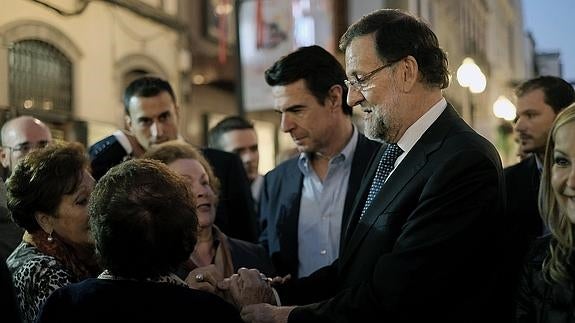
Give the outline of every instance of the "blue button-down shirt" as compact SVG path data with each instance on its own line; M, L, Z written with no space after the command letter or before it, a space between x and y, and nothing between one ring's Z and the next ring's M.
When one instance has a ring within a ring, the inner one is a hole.
M321 267L331 264L338 256L343 212L353 157L357 145L358 131L354 126L352 137L341 152L330 159L327 173L323 183L313 169L308 155L301 154L298 161L298 166L304 177L298 226L298 248L299 266L298 273L299 277L305 277Z

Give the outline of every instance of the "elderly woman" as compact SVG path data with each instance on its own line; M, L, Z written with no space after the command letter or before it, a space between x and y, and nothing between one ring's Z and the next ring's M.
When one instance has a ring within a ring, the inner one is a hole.
M185 178L195 198L199 225L198 241L193 252L185 265L185 270L180 272L181 277L186 277L188 272L193 273L188 276L187 282L193 287L207 290L213 292L216 282L232 275L241 267L256 268L261 272L270 275L274 273L273 266L263 247L252 243L227 237L214 223L216 214L218 183L210 165L200 152L187 143L172 141L155 146L142 157L159 160Z
M56 289L98 274L99 268L96 264L94 254L93 241L89 233L87 203L94 186L94 181L88 170L89 164L84 148L78 143L59 143L32 152L20 161L7 182L8 207L15 222L25 230L22 242L7 259L8 268L12 274L19 304L24 321L29 322L34 321L41 306L50 294Z
M555 120L550 132L547 145L539 195L539 206L540 212L551 234L537 240L534 244L525 267L518 293L516 316L517 322L575 322L575 308L573 303L575 292L574 284L575 278L575 162L575 104L572 104L560 113Z
M242 322L238 312L231 304L214 295L189 288L184 281L172 273L186 259L194 248L197 236L197 219L194 204L184 181L175 173L158 161L138 159L127 161L114 167L100 179L89 202L90 224L95 242L97 256L105 271L96 278L67 286L56 291L47 300L39 316L39 322L176 322L181 321L204 322Z

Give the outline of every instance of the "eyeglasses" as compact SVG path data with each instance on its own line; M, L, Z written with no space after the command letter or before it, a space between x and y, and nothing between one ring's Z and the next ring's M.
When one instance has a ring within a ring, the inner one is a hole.
M14 146L12 147L5 147L8 148L13 152L18 152L22 154L26 154L32 150L37 149L45 148L50 142L50 141L43 140L36 143L25 142Z
M365 91L367 86L367 82L380 71L391 66L400 60L396 60L383 65L373 70L362 76L358 75L352 75L356 79L348 80L343 80L348 90L355 90L360 92Z

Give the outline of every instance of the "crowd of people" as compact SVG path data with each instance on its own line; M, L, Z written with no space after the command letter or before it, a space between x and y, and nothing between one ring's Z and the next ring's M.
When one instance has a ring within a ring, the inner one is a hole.
M278 59L262 76L269 85L281 123L281 130L291 136L298 152L266 174L258 174L258 139L253 123L241 116L228 116L209 131L209 148L189 145L179 134L179 106L168 80L146 75L131 82L124 91L126 126L86 149L79 143L54 141L47 126L35 118L22 115L3 124L1 160L9 174L0 189L1 302L7 322L86 322L119 321L173 322L185 317L196 322L419 322L575 322L573 257L575 247L575 90L560 77L544 76L524 81L516 90L518 112L515 127L523 161L504 169L495 146L472 129L443 94L450 81L447 56L430 27L418 17L397 9L379 9L361 18L347 29L338 44L345 57L345 69L329 51L317 46L304 46ZM361 109L365 118L363 130L351 122L352 107Z

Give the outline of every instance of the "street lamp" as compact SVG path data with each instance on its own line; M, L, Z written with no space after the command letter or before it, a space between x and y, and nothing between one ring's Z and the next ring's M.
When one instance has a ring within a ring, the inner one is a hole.
M509 121L513 121L516 116L516 108L512 102L506 97L501 94L493 104L493 112L496 117Z
M474 124L474 105L471 94L476 94L481 93L485 90L486 86L486 78L479 67L477 66L472 58L466 57L457 71L457 78L459 85L465 88L468 88L467 95L468 103L469 101L470 122L473 127Z

